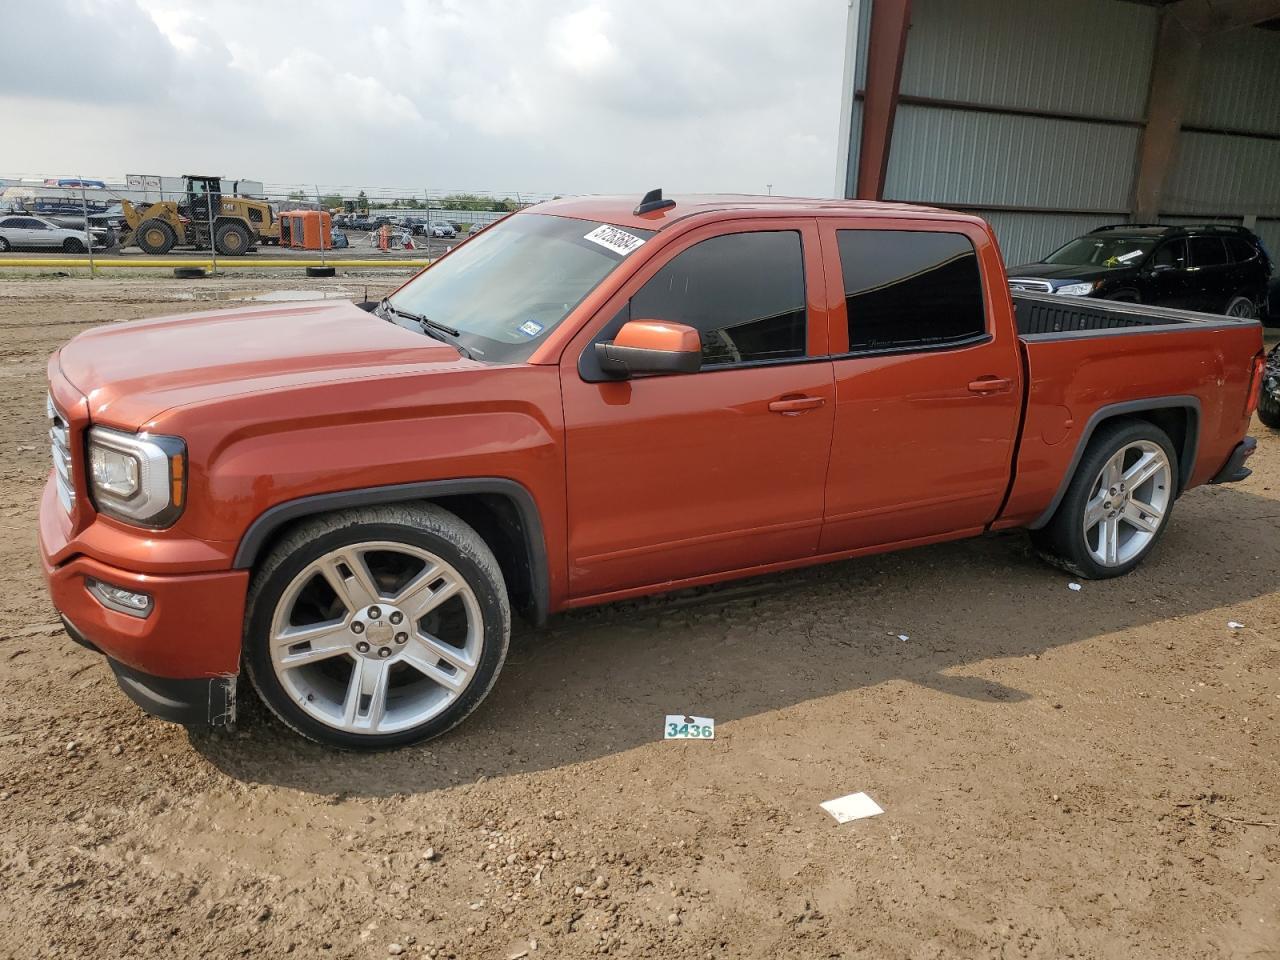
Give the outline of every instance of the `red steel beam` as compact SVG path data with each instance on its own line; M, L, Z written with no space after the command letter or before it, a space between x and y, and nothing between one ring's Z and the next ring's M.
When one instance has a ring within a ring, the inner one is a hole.
M911 0L873 0L869 33L866 84L859 152L856 195L859 199L880 200L883 196L899 92L899 88L911 12Z

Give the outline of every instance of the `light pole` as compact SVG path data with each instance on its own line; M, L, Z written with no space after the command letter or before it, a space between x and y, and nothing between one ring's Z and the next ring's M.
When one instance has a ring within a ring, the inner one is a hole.
M768 195L771 196L772 194L772 184L770 183L766 184Z

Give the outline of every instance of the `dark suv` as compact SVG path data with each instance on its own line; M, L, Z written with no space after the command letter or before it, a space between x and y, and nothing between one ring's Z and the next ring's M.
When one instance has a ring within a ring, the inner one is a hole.
M1272 268L1271 258L1259 238L1244 227L1221 225L1174 226L1139 224L1105 225L1065 244L1042 261L1009 268L1009 285L1016 289L1135 302L1244 317L1257 317L1264 301Z

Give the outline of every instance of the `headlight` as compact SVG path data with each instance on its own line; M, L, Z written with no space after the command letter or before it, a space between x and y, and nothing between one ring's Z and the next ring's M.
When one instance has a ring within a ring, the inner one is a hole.
M96 508L108 516L139 525L158 528L170 526L181 513L185 500L186 451L183 441L175 437L130 434L101 427L94 427L89 432L90 488Z
M1060 295L1069 296L1086 296L1093 292L1099 284L1099 282L1084 282L1069 284L1056 288L1055 293Z

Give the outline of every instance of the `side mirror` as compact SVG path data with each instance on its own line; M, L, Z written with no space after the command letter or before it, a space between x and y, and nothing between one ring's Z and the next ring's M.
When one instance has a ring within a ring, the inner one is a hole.
M698 332L688 325L656 320L632 320L623 325L613 341L596 344L595 349L602 370L621 379L636 374L692 373L701 370L701 342Z

